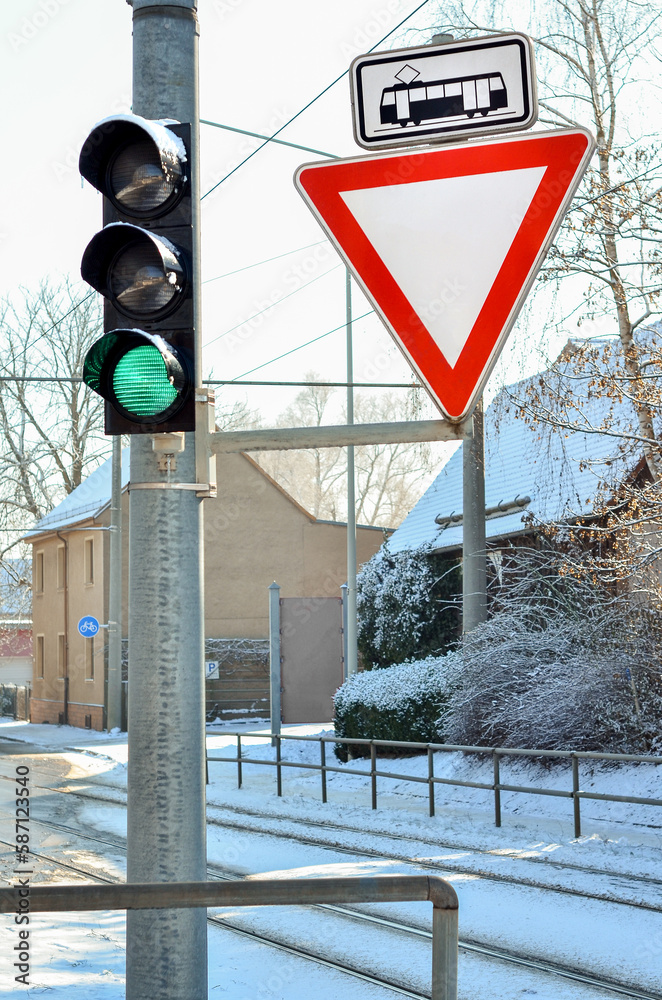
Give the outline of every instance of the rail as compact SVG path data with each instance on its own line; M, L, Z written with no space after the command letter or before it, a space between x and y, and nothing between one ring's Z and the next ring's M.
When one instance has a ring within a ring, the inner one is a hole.
M644 805L662 806L662 799L618 795L586 791L581 788L579 766L581 760L648 763L662 766L662 757L580 751L554 751L514 748L472 746L320 736L280 735L257 733L244 733L251 738L269 740L275 745L276 760L244 757L242 750L242 733L225 734L236 738L236 757L216 757L207 755L207 762L237 763L237 787L241 789L243 778L243 766L247 764L276 767L277 795L282 796L282 769L287 767L319 771L321 778L321 795L323 804L327 802L327 773L334 772L363 776L370 779L372 808L377 809L377 777L428 784L429 816L435 816L435 784L482 789L493 792L494 802L495 826L500 828L502 816L501 791L569 798L572 802L575 837L581 837L581 799L596 800ZM501 757L514 756L566 760L570 761L572 787L568 790L515 785L501 782ZM458 752L492 756L494 781L487 783L440 777L434 774L434 755L438 752ZM419 750L427 752L428 766L428 777L391 772L377 769L377 751L379 747L388 749ZM347 769L327 763L326 748L327 743L367 747L370 754L370 770ZM320 763L282 760L282 744L284 740L320 743Z
M277 880L252 878L230 882L181 882L99 885L34 885L29 888L29 912L62 912L131 909L158 909L233 906L290 905L415 901L428 900L433 906L431 1000L457 1000L458 908L457 896L452 886L440 877L419 875L412 876L396 874L366 877L290 878ZM0 888L0 913L16 913L25 903L25 890L18 887Z

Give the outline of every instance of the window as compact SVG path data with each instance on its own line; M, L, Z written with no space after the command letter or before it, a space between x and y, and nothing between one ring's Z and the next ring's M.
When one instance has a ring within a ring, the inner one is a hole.
M444 97L444 88L443 84L437 84L433 86L428 86L427 91L428 99L438 99Z
M85 583L89 585L94 583L94 538L85 539L84 548L84 563Z
M63 590L66 585L66 549L64 545L59 545L57 551L57 590Z
M459 96L462 92L461 82L454 82L446 85L445 92L447 97L455 96Z
M86 679L93 680L94 678L94 657L95 653L94 648L94 638L89 638L85 640L86 648Z
M44 590L44 552L40 551L35 554L34 573L34 592L37 594L43 594Z
M36 636L35 655L35 672L37 678L44 678L44 636L41 635Z
M58 634L57 673L57 677L65 677L66 654L65 636L62 632Z

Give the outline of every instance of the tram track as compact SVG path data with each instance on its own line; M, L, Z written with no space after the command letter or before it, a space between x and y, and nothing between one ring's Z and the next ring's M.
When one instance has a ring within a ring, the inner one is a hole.
M619 898L606 892L577 889L554 882L538 880L520 873L512 875L491 871L485 867L465 865L447 857L440 863L405 851L377 850L360 845L339 843L331 834L336 831L357 836L365 836L366 831L356 827L330 822L322 823L305 819L296 819L223 806L223 810L237 816L236 822L213 815L214 806L208 812L208 822L215 826L243 833L262 834L300 843L307 846L331 848L341 853L360 854L368 858L411 864L438 874L455 874L478 877L496 883L542 890L572 897L610 903L658 913L662 911L662 879L537 858L499 855L497 859L536 865L560 876L567 871L619 882L623 884L623 894L630 892L630 883L660 891L660 901L655 903L631 898ZM487 850L445 840L433 846L436 850L465 851L494 861L495 855ZM109 804L125 805L125 796L115 800L67 789L48 788L49 791L56 791ZM371 840L401 841L415 845L422 843L415 838L397 834L370 831ZM323 831L320 836L313 836L291 829L303 825ZM247 817L258 822L259 826L247 826L240 820ZM286 828L280 830L272 824L280 824ZM267 827L263 826L265 820L273 822Z
M253 828L240 823L233 824L225 818L220 819L212 814L217 809L243 818L247 817L262 824L267 820L280 824L303 825L324 831L337 831L359 836L369 834L371 838L415 844L425 843L436 850L464 851L487 858L520 862L559 872L570 872L612 879L621 879L651 887L662 887L662 879L611 868L602 868L533 856L528 853L524 856L519 852L495 851L447 839L433 844L412 835L393 832L387 833L327 820L321 821L302 816L288 816L273 812L258 811L224 803L218 806L208 803L208 822L216 825L248 832L265 833L316 846L330 846L338 850L360 850L367 853L366 849L349 847L326 838L306 837L275 829ZM33 787L42 791L71 795L111 805L126 806L126 791L114 785L102 785L111 796L79 791L69 786L64 788L33 783ZM584 896L584 893L532 881L522 881L487 871L453 865L453 871L464 874L477 874L484 878L527 885L533 888L549 889ZM451 865L437 865L425 858L406 853L383 854L376 851L378 857L387 857L392 860L415 862L421 866L449 870ZM623 902L613 897L600 895L592 897L615 903ZM0 774L0 778L11 782L15 780L12 776ZM642 907L658 911L661 907L643 905ZM626 905L638 905L627 901Z
M609 995L627 997L633 1000L662 1000L662 994L640 990L607 978L593 976L558 963L546 961L488 946L477 941L460 939L459 950L498 963L504 963L540 974L574 982L582 986L607 991ZM207 917L210 923L293 955L310 960L416 1000L426 1000L428 995L408 988L405 984L375 975L350 964L323 957L308 949L237 924L223 915L211 914ZM327 904L317 904L309 908L335 913L342 918L369 925L385 927L390 931L417 938L431 939L431 932L413 924L381 916L351 907ZM75 830L63 824L38 819L31 821L48 829L73 836L83 841L126 853L126 843L115 837L101 837ZM73 874L104 883L113 884L122 880L102 875L90 867L68 862L41 851L31 850L33 856ZM210 863L207 868L209 878L226 881L249 877L244 873L231 871ZM0 839L0 844L13 848L12 844Z

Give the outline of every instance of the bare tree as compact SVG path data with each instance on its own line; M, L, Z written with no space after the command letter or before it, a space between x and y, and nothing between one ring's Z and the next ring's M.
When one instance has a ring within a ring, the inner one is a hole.
M396 527L421 495L432 474L439 451L432 446L415 444L355 446L356 510L359 523ZM253 456L271 476L316 517L336 520L347 516L347 465L345 448L326 448L296 451L257 453ZM325 384L319 375L310 371L305 378L312 384L304 389L278 419L279 426L319 426L325 423L346 421L346 415L339 403L344 397L334 388ZM407 420L419 415L421 405L416 400L421 393L414 389L406 396L381 393L379 397L357 393L354 404L355 423Z
M3 554L15 544L17 535L46 513L67 494L73 491L108 449L102 437L102 403L80 382L86 350L101 331L101 317L96 295L64 281L60 286L44 282L36 292L24 291L20 299L5 299L0 306L0 320L4 362L0 371L0 428L4 441L0 463L0 534Z
M437 29L465 35L482 34L509 28L514 8L517 14L515 29L527 31L535 39L539 70L541 121L551 126L584 124L596 134L598 152L544 267L541 279L581 288L582 297L564 309L558 324L564 326L573 315L582 324L606 313L616 320L624 371L619 384L603 388L617 397L625 382L636 411L637 430L652 479L662 477L662 458L652 416L659 403L658 388L646 374L635 332L647 319L659 313L662 272L660 247L662 196L662 161L659 156L660 136L648 134L658 99L650 57L662 23L662 12L658 4L631 0L550 0L518 6L480 1L470 6L451 2L440 7ZM583 345L577 345L577 363L582 364Z
M255 453L254 457L267 472L315 517L337 519L342 505L342 482L346 472L343 448L324 448L290 451ZM318 426L330 422L335 388L320 383L324 381L316 372L307 372L305 379L311 384L298 393L293 403L285 409L276 422L279 427Z

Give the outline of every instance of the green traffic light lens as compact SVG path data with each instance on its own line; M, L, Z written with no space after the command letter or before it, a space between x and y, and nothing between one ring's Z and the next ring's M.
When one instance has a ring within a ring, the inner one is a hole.
M153 417L169 410L178 398L179 393L169 376L164 357L156 347L149 344L134 347L121 357L116 366L113 375L113 391L120 406L129 413L142 417Z

